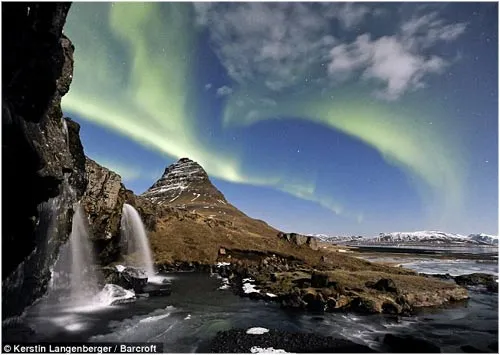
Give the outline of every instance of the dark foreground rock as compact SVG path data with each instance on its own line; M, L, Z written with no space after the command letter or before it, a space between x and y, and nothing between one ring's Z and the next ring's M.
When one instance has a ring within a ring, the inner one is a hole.
M497 277L491 274L479 273L466 274L457 276L452 276L449 274L428 274L422 273L418 275L420 275L429 278L436 278L452 282L454 281L457 285L464 287L473 289L477 291L489 292L498 293L498 286Z
M396 353L440 353L441 351L439 347L433 344L428 341L411 336L407 335L403 335L385 334L383 342L386 347L387 352Z
M63 96L68 92L73 70L73 46L62 32L71 3L7 3L2 6L3 31L2 82L2 184L3 188L2 233L2 319L17 315L45 293L50 279L50 270L56 259L60 247L67 239L70 232L74 204L82 195L86 185L82 147L78 135L79 126L75 123L64 119L60 104Z
M355 343L348 340L308 333L295 333L273 330L263 334L247 334L245 329L233 329L228 331L219 332L207 347L206 349L198 349L204 352L213 353L250 353L252 347L282 349L287 352L298 353L359 353L376 352L366 346Z
M493 275L481 273L472 273L474 274L461 275L454 278L456 283L461 286L466 287L477 286L485 288L487 291L492 292L498 293L498 286L497 277Z

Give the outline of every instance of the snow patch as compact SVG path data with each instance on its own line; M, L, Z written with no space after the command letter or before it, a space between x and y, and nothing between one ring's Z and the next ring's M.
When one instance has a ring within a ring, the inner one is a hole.
M249 328L246 332L248 334L260 335L265 333L269 332L269 329L261 327L251 327L253 328Z
M247 282L248 283L243 283L242 288L245 294L254 293L260 293L260 290L256 289L254 285Z
M202 195L198 193L194 193L192 194L197 196L195 197L190 201L193 202L194 201Z
M115 265L115 269L116 268L118 272L122 272L126 267L122 265Z
M228 262L217 262L216 265L216 267L227 266L232 265Z
M221 285L218 289L220 290L229 289L230 287L228 278L223 278L222 281L222 287Z
M262 348L257 346L253 346L250 350L251 353L288 353L284 350L282 349L275 349L271 347L267 348Z
M271 293L266 293L267 296L272 298L279 297L275 294Z

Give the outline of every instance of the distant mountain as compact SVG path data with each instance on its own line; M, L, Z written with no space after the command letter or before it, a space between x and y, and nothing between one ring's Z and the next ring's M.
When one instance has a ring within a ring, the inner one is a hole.
M477 242L481 244L496 245L498 245L498 236L490 235L482 233L478 234L469 234L468 238Z
M213 185L204 169L197 163L187 158L182 158L177 162L167 167L160 179L153 184L142 196L156 203L179 206L185 204L199 204L226 205L227 202L223 194Z
M377 236L366 238L365 242L374 243L420 243L443 244L461 244L468 243L470 240L464 235L448 233L437 231L416 231L414 232L403 232L381 233Z
M322 234L317 234L313 236L324 242L339 243L355 245L364 244L371 244L375 245L379 244L386 245L398 244L411 245L423 245L427 244L438 245L462 245L466 246L481 245L498 245L498 236L483 234L471 234L467 236L458 234L449 233L438 231L417 231L413 232L403 232L381 233L377 236L368 237L356 236L330 236Z
M352 242L357 241L361 241L365 238L362 236L349 236L345 235L335 236L331 236L323 234L311 234L308 236L310 236L314 237L323 242L340 243Z

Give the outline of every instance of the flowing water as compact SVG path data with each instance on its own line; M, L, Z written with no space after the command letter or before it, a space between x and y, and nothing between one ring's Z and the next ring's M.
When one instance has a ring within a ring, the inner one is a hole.
M88 224L83 207L77 204L72 222L72 230L68 242L61 249L59 258L54 267L48 297L57 297L59 301L63 301L68 304L75 307L88 305L91 301L99 292L99 282L102 277L96 267L96 263L93 249L90 238Z
M37 333L26 340L35 342L48 341L103 342L158 342L164 344L164 352L206 352L208 343L219 331L239 328L262 327L294 332L308 332L347 338L355 342L367 345L376 350L384 351L383 336L388 333L411 335L425 339L439 346L442 352L463 352L462 346L468 345L490 353L498 341L498 295L470 291L470 300L464 305L451 308L422 312L412 317L398 317L379 315L363 315L352 313L319 314L282 310L277 303L252 300L235 296L229 289L220 289L224 280L201 273L177 273L168 275L172 281L172 294L167 296L140 298L133 303L99 307L62 308L55 303L40 313L41 304L36 305L27 311L22 321ZM15 332L3 333L5 342L15 336Z
M220 289L223 280L200 273L178 273L169 275L172 281L172 294L168 296L141 298L132 303L113 306L64 309L56 304L40 313L41 304L37 304L26 312L23 322L37 332L27 340L32 342L49 341L101 342L161 342L165 352L206 352L208 343L218 331L239 328L262 327L294 332L307 332L346 338L381 351L386 351L382 341L384 334L390 333L414 336L425 339L439 346L442 352L463 352L461 346L468 345L490 353L498 341L498 295L471 291L469 300L465 306L423 312L412 317L399 317L379 315L362 315L353 313L317 314L283 310L277 303L252 300L235 296L229 289ZM4 339L8 340L12 334L4 333Z
M126 253L128 257L132 257L135 261L137 266L144 268L149 278L154 280L156 273L154 266L152 254L146 232L145 228L139 214L134 207L128 204L124 204L121 222L121 226L122 240L126 247Z

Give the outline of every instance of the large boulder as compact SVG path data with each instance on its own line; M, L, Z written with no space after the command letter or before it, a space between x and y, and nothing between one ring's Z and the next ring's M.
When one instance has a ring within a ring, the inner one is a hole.
M79 127L75 122L64 120L60 104L62 96L68 92L73 70L73 45L62 33L70 3L7 3L2 5L3 32L3 58L2 136L3 179L2 242L3 256L2 267L2 315L4 319L21 313L23 309L45 293L50 279L50 269L54 264L61 246L70 234L74 203L81 197L86 185L85 173L83 169L83 150L78 135Z
M124 288L129 290L133 290L137 293L143 293L146 286L148 282L148 278L145 272L141 269L133 267L125 267L118 265L114 267L107 267L103 269L105 276L105 282L108 284L113 284L118 285Z
M317 238L310 236L308 236L307 239L306 244L313 250L317 250L319 249L318 240Z
M305 245L309 247L313 250L318 250L319 248L318 244L318 240L317 238L296 233L287 233L279 232L278 237L285 240L290 243L292 243L298 246L300 246Z
M295 233L291 233L290 236L290 238L291 242L299 246L303 245L307 243L308 237L300 234Z

